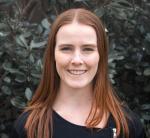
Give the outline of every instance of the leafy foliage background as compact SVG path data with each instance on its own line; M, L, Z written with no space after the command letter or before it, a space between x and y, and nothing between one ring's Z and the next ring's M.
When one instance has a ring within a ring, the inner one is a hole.
M17 0L0 0L0 74L0 137L7 138L12 126L13 121L15 120L32 96L39 82L42 69L43 57L43 53L47 43L48 35L50 31L50 27L53 21L58 14L66 9L76 7L85 7L96 13L103 21L106 27L106 30L108 34L110 46L109 55L109 77L122 100L124 100L134 112L138 114L145 128L147 137L150 138L150 65L150 2L147 0L100 0L49 0L48 7L42 6L42 1L31 0L33 3L26 8L29 9L31 5L38 5L44 13L39 16L36 8L30 12L30 16L26 14L22 8L22 4Z

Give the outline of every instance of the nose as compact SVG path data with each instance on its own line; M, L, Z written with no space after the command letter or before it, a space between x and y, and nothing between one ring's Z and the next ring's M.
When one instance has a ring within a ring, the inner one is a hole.
M75 65L79 65L83 64L83 60L80 52L79 53L78 51L74 53L72 57L71 63Z

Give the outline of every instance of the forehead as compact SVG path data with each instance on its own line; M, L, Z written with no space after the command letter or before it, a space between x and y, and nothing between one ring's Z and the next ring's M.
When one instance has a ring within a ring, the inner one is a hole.
M56 43L66 41L64 42L75 41L82 42L86 41L87 42L91 42L96 43L97 41L97 37L96 32L94 28L88 25L82 24L81 23L73 22L73 23L65 25L64 25L61 27L60 28L57 33L56 38Z

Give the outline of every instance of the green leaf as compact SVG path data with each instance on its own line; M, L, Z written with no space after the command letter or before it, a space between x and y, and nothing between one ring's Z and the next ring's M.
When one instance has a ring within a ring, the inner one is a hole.
M150 76L150 68L146 68L143 73L145 77L146 76Z
M138 70L136 70L136 74L140 76L141 74L142 76L142 72Z
M130 63L127 63L123 66L127 69L133 69L134 67L134 65Z
M111 1L110 6L114 8L114 7L117 8L117 7L121 8L121 6L118 2L114 1L115 2L112 2Z
M32 35L31 32L25 32L21 35L25 38L27 38L31 36Z
M28 99L26 100L31 100L32 96L32 92L30 88L26 88L25 93L25 97Z
M114 51L113 51L109 53L109 57L108 62L109 64L115 60L123 60L124 58L125 57L121 55L121 53Z
M130 3L126 0L119 0L115 1L122 5L125 6L125 5L130 6L132 6L131 3Z
M39 23L37 30L40 35L43 31L43 28Z
M144 120L149 121L150 121L150 115L143 114L142 117Z
M5 63L7 62L3 63L3 65L2 65L4 69L5 70L13 74L16 74L25 75L17 69L12 68L10 63Z
M116 63L112 62L109 62L109 67L111 68L115 68L116 67Z
M37 86L39 83L40 79L34 78L32 78L33 85Z
M105 11L104 7L100 7L100 8L95 9L94 13L99 17L102 17L104 15Z
M32 40L30 45L31 49L36 48L44 48L47 43L47 41L45 41L37 43Z
M32 54L30 54L29 58L31 63L34 63L35 62L34 58Z
M41 78L41 74L39 74L31 73L31 76L36 77L34 78L40 79Z
M142 24L139 28L139 29L142 34L146 31L145 30L143 26Z
M111 74L117 74L116 70L112 69L110 69L109 72Z
M43 36L45 38L47 38L50 32L50 29L48 29L44 31Z
M7 95L11 95L11 91L9 87L7 86L2 86L1 90L2 90L3 93Z
M29 53L26 49L20 49L22 50L19 49L15 51L17 56L22 59L23 57L23 59L28 57Z
M147 33L145 37L145 38L149 43L150 41L150 33Z
M21 83L25 82L26 81L26 77L25 74L16 74L15 81Z
M9 32L0 32L0 37L5 37L9 35L11 33Z
M117 83L113 80L115 79L110 78L112 79L110 79L112 84L113 84Z
M6 77L3 79L5 81L3 82L10 83L11 81L10 77Z
M20 36L16 36L16 43L23 47L27 49L28 47L27 42L24 36L22 35L18 35Z
M45 29L49 29L50 28L50 24L47 18L46 18L44 19L43 19L41 23L42 25Z
M11 99L11 104L16 107L22 109L26 106L26 104L23 98L19 96L17 96Z
M8 26L4 23L0 23L0 30L4 30L8 29Z
M120 8L115 8L113 9L114 15L117 19L123 20L126 20L127 18L127 14Z
M143 104L143 106L142 104L140 108L143 110L149 110L150 108L150 104Z
M111 6L123 8L125 9L126 8L131 8L132 4L130 3L126 0L116 0L118 1L114 0L110 3Z
M109 78L112 79L114 76L114 74L109 74Z
M36 69L39 70L39 69L42 70L43 69L43 65L41 59L39 59L36 64Z

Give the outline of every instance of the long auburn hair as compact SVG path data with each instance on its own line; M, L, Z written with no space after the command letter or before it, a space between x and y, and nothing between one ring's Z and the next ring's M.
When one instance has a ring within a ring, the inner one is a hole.
M103 26L101 21L96 15L89 11L81 8L76 9L70 9L60 14L56 19L52 26L51 31L49 35L48 45L45 52L44 57L44 65L41 79L39 84L32 99L29 103L27 107L25 108L24 112L28 112L30 113L25 124L25 128L27 132L27 138L52 138L53 134L53 122L52 115L53 111L52 107L56 97L60 82L60 79L57 72L55 63L54 54L56 39L56 35L60 27L67 24L71 24L74 20L79 23L91 26L95 29L97 36L97 45L100 58L97 72L95 77L93 81L93 93L94 97L92 106L88 117L86 123L87 128L92 128L98 125L102 119L102 118L106 113L110 113L113 117L116 125L117 133L118 137L122 131L123 135L127 138L129 137L129 130L127 122L127 117L122 107L121 101L119 99L116 95L114 91L108 78L108 43L106 35L104 26Z

